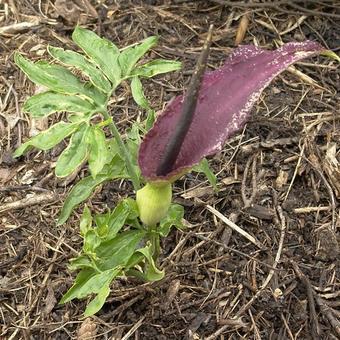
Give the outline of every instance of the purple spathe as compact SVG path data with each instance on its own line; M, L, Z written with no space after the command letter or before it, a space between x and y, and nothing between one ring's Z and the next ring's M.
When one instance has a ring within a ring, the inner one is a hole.
M221 150L226 139L241 128L247 120L252 107L259 98L262 92L272 79L293 63L304 58L318 54L325 51L324 47L312 40L300 43L287 43L277 50L269 51L250 45L236 48L222 67L212 72L206 72L203 79L193 120L172 170L165 176L157 176L156 172L167 144L181 115L182 110L183 96L175 97L167 106L158 118L153 127L146 135L140 146L138 161L143 177L148 181L171 180L187 169L200 162L200 160Z

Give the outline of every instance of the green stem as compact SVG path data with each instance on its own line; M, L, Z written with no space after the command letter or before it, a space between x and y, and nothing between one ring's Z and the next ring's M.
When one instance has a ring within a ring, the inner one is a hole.
M148 229L150 234L150 240L152 247L153 258L155 262L156 262L160 254L160 236L158 232L157 231L157 226L153 227L149 227Z
M124 158L127 169L135 190L136 191L140 189L140 183L129 152L128 151L114 122L111 120L110 124L109 122L109 127L112 133L118 144L120 151ZM111 118L106 109L101 112L103 115L105 120L110 120Z

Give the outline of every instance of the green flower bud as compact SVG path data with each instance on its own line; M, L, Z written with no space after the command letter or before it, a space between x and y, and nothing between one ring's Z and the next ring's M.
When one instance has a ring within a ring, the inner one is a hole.
M171 184L167 182L163 183L148 183L141 189L137 191L136 196L136 200L139 212L140 218L144 225L149 226L154 226L162 220L166 216L171 203L172 197L172 191Z

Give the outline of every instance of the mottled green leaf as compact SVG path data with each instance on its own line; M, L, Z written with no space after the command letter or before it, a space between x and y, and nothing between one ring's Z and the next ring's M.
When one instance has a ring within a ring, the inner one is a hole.
M69 123L61 121L55 124L48 129L44 131L33 137L29 140L20 146L14 153L14 157L19 157L29 149L33 147L43 150L48 150L52 148L59 143L65 138L77 130L79 126L79 123Z
M67 147L61 154L58 159L55 170L56 177L65 177L73 173L82 163L86 159L88 155L88 144L86 143L87 139L87 133L90 127L86 124L82 124L82 126L73 134Z
M158 37L152 36L146 39L137 45L129 46L122 50L119 56L119 63L122 70L122 76L124 77L128 76L133 68L140 58L144 56L147 51L157 44Z
M88 101L81 98L77 96L71 95L67 95L59 93L48 91L33 96L28 99L25 103L23 107L23 111L27 112L34 118L39 118L44 117L56 112L61 112L63 111L80 113L91 112L95 111L96 106Z
M94 61L103 72L108 79L113 83L113 88L115 88L119 83L121 79L121 70L118 62L119 50L113 43L106 39L100 37L92 31L77 26L72 34L72 38L77 45Z
M50 64L44 61L33 63L22 56L20 54L16 53L14 58L16 63L27 76L30 80L37 84L42 85L53 91L62 93L71 94L82 94L87 97L92 98L91 91L75 76L67 69L65 67L58 65Z
M157 59L152 61L135 68L131 73L132 76L137 76L149 78L153 77L157 75L174 71L181 69L182 65L180 62L169 60Z
M65 50L61 48L55 48L57 47L48 46L48 51L50 55L65 65L72 66L80 70L90 79L91 83L99 89L106 93L111 92L111 85L102 72L102 71L95 67L93 63L92 63L85 57L81 54L70 50Z
M169 208L167 216L163 219L160 222L158 231L160 235L164 237L168 236L169 233L171 229L171 227L175 226L176 228L181 229L183 226L182 220L184 215L184 207L178 204L171 204L170 208Z
M89 130L87 135L89 147L89 159L88 157L89 168L92 176L95 178L100 171L102 170L106 163L109 156L108 155L109 151L107 146L106 139L104 132L99 128L95 126L90 126Z

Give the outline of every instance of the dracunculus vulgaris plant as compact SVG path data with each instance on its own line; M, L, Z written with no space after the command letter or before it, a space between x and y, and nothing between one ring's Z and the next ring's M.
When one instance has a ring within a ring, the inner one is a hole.
M48 51L58 64L43 62L33 63L16 54L16 62L32 81L45 87L46 91L33 96L26 101L24 108L34 118L45 117L55 112L70 112L66 121L61 121L23 144L14 154L18 157L32 147L47 150L70 136L69 145L58 158L55 171L57 176L66 177L73 173L87 161L90 175L81 179L72 189L65 201L57 224L62 224L68 219L73 209L88 198L98 185L111 180L130 179L136 192L136 201L129 197L118 202L114 210L93 215L86 205L80 220L80 233L83 239L83 248L78 257L71 260L70 269L79 271L72 287L64 294L61 303L91 295L96 295L88 304L84 314L88 316L100 310L110 292L110 284L117 276L132 275L147 281L160 280L165 275L156 265L160 249L160 238L167 236L172 226L182 228L183 207L172 202L172 182L191 170L204 172L213 183L213 177L204 158L220 151L226 139L241 128L245 123L252 107L264 89L272 79L294 62L318 54L334 55L315 42L289 43L274 51L269 51L253 46L243 46L235 49L222 66L214 71L204 73L204 65L208 55L209 45L207 41L187 91L185 95L174 98L154 122L155 114L143 93L141 79L179 69L181 63L165 60L159 60L143 63L138 62L157 41L156 37L150 37L138 44L119 49L112 43L87 30L77 27L73 34L73 40L86 54L50 47ZM123 139L109 113L110 98L122 81L130 82L133 99L148 115L144 121L135 121ZM84 74L85 82L79 79L71 72L74 68ZM141 181L145 185L140 189Z

